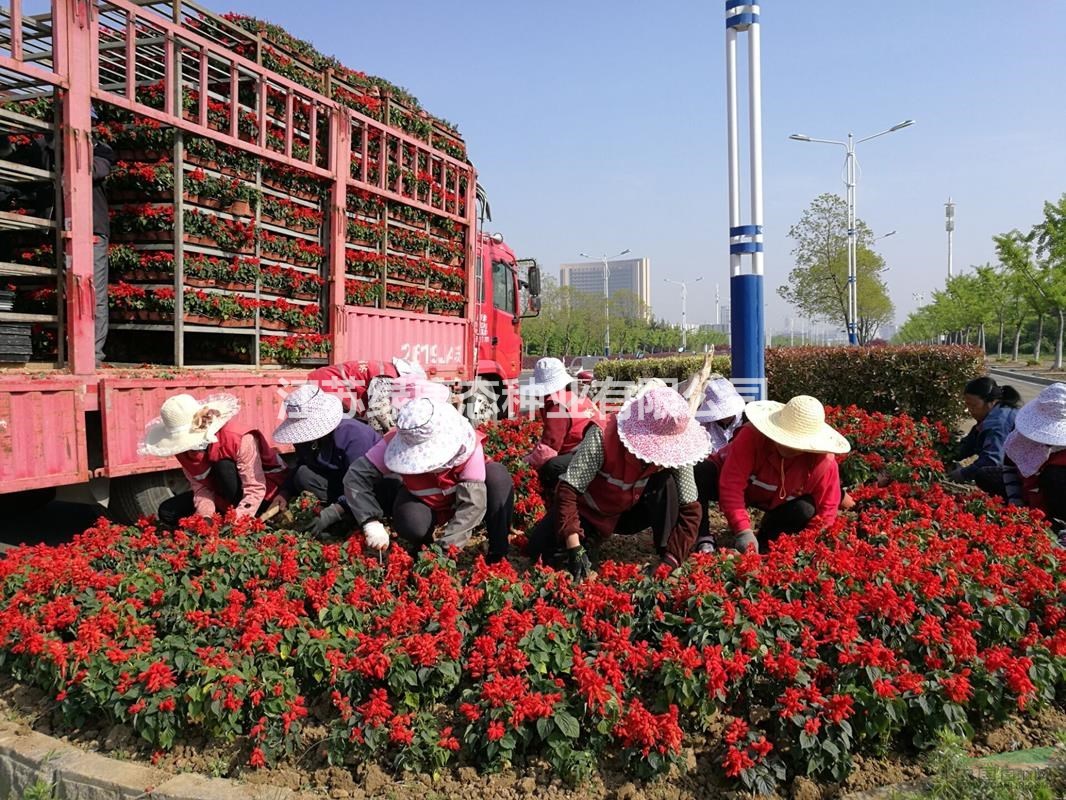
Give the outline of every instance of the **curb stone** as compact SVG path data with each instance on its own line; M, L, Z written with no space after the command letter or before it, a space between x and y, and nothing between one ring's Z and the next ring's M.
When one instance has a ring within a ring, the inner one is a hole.
M296 794L288 788L248 785L226 779L214 778L188 773L173 775L157 769L110 758L74 747L58 739L0 722L0 800L6 800L10 797L20 798L25 791L39 782L53 786L55 795L60 800L137 800L141 798L156 800L295 800Z

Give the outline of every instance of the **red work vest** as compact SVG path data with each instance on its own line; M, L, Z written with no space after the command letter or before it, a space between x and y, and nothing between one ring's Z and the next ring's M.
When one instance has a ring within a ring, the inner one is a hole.
M559 401L549 398L542 410L541 416L546 432L552 425L566 425L566 432L557 451L560 456L573 452L581 442L589 425L594 424L603 427L606 423L597 405L586 396L577 394L570 390L564 390L557 394ZM560 414L567 414L565 419L558 418Z
M431 472L415 475L406 475L400 476L404 486L407 490L434 511L437 525L448 521L454 514L455 494L462 479L462 474L470 458L462 463L438 472ZM475 450L470 457L474 457L481 448L486 435L478 431Z
M308 381L317 384L323 391L337 395L341 398L345 411L350 411L354 399L360 414L365 413L365 402L367 387L373 378L382 376L392 378L398 377L398 371L393 363L381 361L353 361L317 368L308 374Z
M593 524L597 530L606 535L612 534L619 517L638 502L650 477L662 470L659 466L643 463L626 449L617 432L617 415L611 415L603 429L603 465L579 499L579 508L582 516Z
M183 469L193 478L211 483L210 471L213 465L219 461L228 459L237 462L243 435L252 435L255 439L264 474L266 490L264 501L271 501L287 478L287 466L263 434L258 429L242 433L233 430L227 422L216 434L217 441L210 444L207 449L182 453L176 456ZM230 507L229 501L219 496L215 499L218 511L223 512Z
M1037 473L1027 478L1023 476L1023 489L1025 501L1028 506L1042 511L1047 512L1047 504L1039 483L1040 476L1043 470L1050 466L1066 466L1066 449L1052 454Z

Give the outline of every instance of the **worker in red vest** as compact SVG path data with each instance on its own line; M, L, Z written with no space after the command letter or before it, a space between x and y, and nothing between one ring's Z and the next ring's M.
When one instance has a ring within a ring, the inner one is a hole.
M229 395L216 395L200 401L187 394L179 394L167 399L162 405L160 417L149 423L139 449L141 455L176 456L192 490L163 501L158 512L160 522L173 528L182 518L196 514L207 517L233 509L238 516L255 516L275 497L287 476L286 465L264 435L258 430L242 431L230 424L241 408L237 399Z
M1003 479L1006 498L1010 504L1025 506L1041 510L1052 522L1053 527L1062 538L1066 532L1066 383L1055 383L1042 390L1038 396L1019 410L1015 420L1015 430L1008 436L1005 446L1005 466Z
M849 452L850 445L847 439L825 423L824 407L816 398L800 395L783 404L772 401L759 401L746 404L744 412L749 424L741 426L727 446L713 456L719 467L717 498L734 538L734 547L742 552L758 548L764 549L782 533L795 533L805 529L815 518L826 527L835 521L841 499L841 488L838 464L835 455ZM748 511L750 505L765 512L756 538Z
M484 521L489 545L486 560L494 564L508 555L514 493L511 476L503 465L487 460L482 447L483 435L476 432L465 417L444 399L422 396L406 401L398 411L395 429L350 468L343 482L348 506L371 549L386 549L391 541L383 523L388 516L397 535L417 547L433 544L463 548L468 543L474 530ZM394 497L383 497L381 477L396 474L403 483Z
M572 385L575 379L568 373L561 360L545 356L536 363L532 382L523 388L525 394L544 403L537 412L543 426L541 440L525 458L526 462L538 472L542 489L546 495L553 491L561 475L565 472L590 425L603 425L605 420L596 405L583 393L574 392Z
M689 412L688 402L672 388L657 385L627 402L616 415L609 416L602 430L597 426L590 426L558 485L549 511L529 534L530 557L551 561L558 546L564 549L569 572L579 580L592 570L584 545L585 541L605 538L613 534L636 534L651 526L662 563L674 568L684 561L695 544L702 512L693 475L693 465L705 458L711 446L706 432Z
M308 382L317 385L325 391L340 396L345 411L350 412L383 434L392 427L393 418L390 397L393 379L404 377L426 379L426 373L419 365L399 358L393 358L391 362L379 361L354 361L317 368L308 374Z

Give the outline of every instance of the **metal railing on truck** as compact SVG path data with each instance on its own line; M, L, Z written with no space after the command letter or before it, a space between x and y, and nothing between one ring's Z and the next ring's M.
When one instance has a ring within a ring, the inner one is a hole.
M208 335L247 340L244 363L260 366L264 343L312 340L336 346L343 339L346 304L401 307L422 312L468 315L474 240L473 210L474 174L469 164L454 155L460 139L434 123L425 141L337 101L358 90L341 68L327 68L316 90L263 66L281 52L274 44L190 3L53 0L51 14L25 16L21 0L0 3L0 88L11 107L41 111L51 100L56 129L55 167L46 177L62 179L53 220L22 214L0 216L0 231L33 224L56 234L51 265L3 263L0 275L54 279L55 313L23 319L0 310L0 318L55 327L56 363L68 363L77 374L93 370L90 102L102 116L96 132L136 133L160 151L124 150L125 162L170 188L172 202L127 203L114 214L121 225L142 226L144 215L169 217L169 238L155 236L156 230L119 231L118 239L132 239L122 258L169 264L173 275L150 270L121 289L134 306L134 317L112 325L116 334L139 345L161 332L170 334L172 364L185 366ZM192 286L205 262L233 258L255 263L255 280L218 287ZM206 207L190 189L234 180L255 204ZM295 274L305 289L322 283L324 289L281 296L262 279L269 268ZM211 326L189 311L190 303L210 309L229 301L241 316ZM322 306L329 309L328 321L318 314L317 329L301 333L289 319L301 319ZM412 113L386 95L382 115L386 122ZM42 123L29 114L6 111L3 122L19 121L43 133ZM303 221L300 225L276 218L279 209ZM27 173L24 164L20 173L44 181L45 173ZM234 233L249 237L235 244ZM442 274L453 283L439 286Z

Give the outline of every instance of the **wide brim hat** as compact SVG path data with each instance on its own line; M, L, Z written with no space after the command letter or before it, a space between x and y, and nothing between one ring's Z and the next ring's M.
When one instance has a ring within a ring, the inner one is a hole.
M1066 383L1054 383L1044 388L1035 398L1020 409L1015 417L1015 428L1029 440L1054 447L1066 446Z
M417 475L438 471L463 461L473 453L477 442L477 435L470 423L456 408L449 403L422 397L406 403L397 413L395 434L388 443L384 455L385 466L392 472L401 475Z
M847 439L826 423L823 404L815 398L805 395L798 395L785 404L774 401L754 401L746 404L744 411L749 422L758 430L774 442L797 451L840 454L849 453L851 446Z
M322 390L319 386L312 384L301 385L286 397L283 406L285 418L273 432L274 442L286 444L298 444L317 440L333 432L344 418L343 402L336 395Z
M723 377L712 379L705 387L703 399L696 412L696 418L702 423L711 423L736 417L745 411L746 402L729 380Z
M664 468L673 468L693 465L705 459L711 450L712 444L707 432L690 413L687 401L674 389L667 387L656 387L642 392L624 404L618 414L617 428L620 440L627 450L642 461Z
M169 397L163 404L160 415L148 423L138 447L139 454L163 457L175 456L186 452L203 449L217 440L216 433L241 410L238 399L228 394L213 395L199 401L187 393ZM206 423L196 427L194 423L196 415L204 411L209 412Z
M534 397L547 397L566 388L574 381L574 377L569 374L561 360L555 358L547 357L537 361L534 368L534 374L531 382L521 388L522 393Z
M440 402L447 403L451 401L452 392L448 384L437 381L407 375L392 379L390 396L392 408L398 410L412 400L420 398L428 398Z

